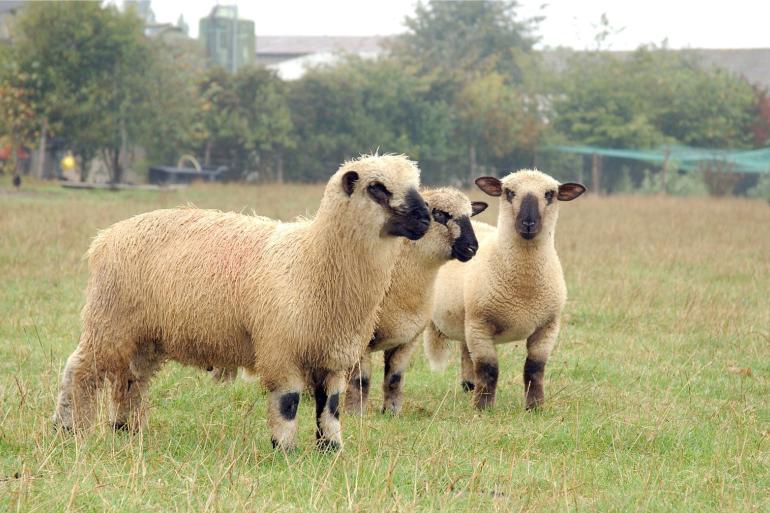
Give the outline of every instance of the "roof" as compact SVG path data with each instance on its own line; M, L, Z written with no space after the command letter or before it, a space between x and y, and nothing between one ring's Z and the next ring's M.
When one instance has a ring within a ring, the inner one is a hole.
M694 55L706 66L715 66L744 77L751 83L770 89L770 48L738 49L694 49L670 49L669 52L684 52ZM546 65L557 71L561 71L566 67L569 56L581 53L580 51L565 48L542 50L542 55ZM632 55L634 51L611 51L608 52L621 58Z
M689 50L705 63L726 69L732 72L743 76L750 82L770 89L770 48L757 48L753 49L695 49Z
M384 36L256 36L256 49L257 55L267 55L271 54L282 55L290 54L299 55L314 53L378 53L382 51L383 44L391 38Z

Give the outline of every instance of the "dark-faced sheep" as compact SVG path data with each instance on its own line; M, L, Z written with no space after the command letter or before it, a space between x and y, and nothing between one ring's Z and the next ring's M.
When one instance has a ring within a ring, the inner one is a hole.
M474 390L473 403L479 410L494 404L499 367L495 344L526 339L527 355L524 366L525 406L530 409L542 403L544 396L543 380L545 367L558 335L561 312L566 301L567 293L561 265L553 243L560 202L575 199L586 190L583 185L572 183L559 184L555 179L539 171L525 170L510 174L501 180L491 177L483 177L476 180L477 185L487 194L500 197L498 227L474 223L480 244L478 255L469 264L461 265L451 262L440 270L436 282L436 300L431 322L425 331L424 341L426 352L433 368L445 366L448 355L447 339L462 341L462 383L464 390Z
M433 220L427 234L417 242L405 241L394 270L391 283L382 305L377 327L367 349L356 367L351 370L350 379L345 397L346 412L359 414L365 411L371 376L371 353L384 351L383 411L396 414L400 411L404 376L416 343L430 318L433 299L433 285L440 267L452 259L462 262L470 261L479 247L469 218L483 211L488 205L483 202L472 202L459 190L448 188L421 191L431 212Z
M80 343L66 363L54 420L56 425L74 429L91 424L97 391L106 380L111 384L114 427L136 430L145 422L148 387L153 374L166 359L197 367L246 368L258 374L268 391L268 419L274 447L286 449L295 445L299 399L306 382L315 395L318 446L333 449L341 443L338 403L348 369L356 363L374 331L378 305L382 302L404 237L417 241L429 228L429 213L419 191L419 170L403 156L369 156L346 163L329 179L315 219L284 223L247 215L189 208L153 211L122 221L99 233L88 251L90 273Z

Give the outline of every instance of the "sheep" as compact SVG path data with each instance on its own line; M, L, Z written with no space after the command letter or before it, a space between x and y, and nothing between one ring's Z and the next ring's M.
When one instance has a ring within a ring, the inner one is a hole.
M422 194L432 213L433 220L427 234L417 242L405 241L394 270L391 283L382 305L377 327L367 349L362 356L360 362L351 371L345 398L345 409L348 413L361 414L365 411L371 374L371 353L384 350L383 411L398 414L400 410L404 374L417 341L430 318L433 295L433 283L440 267L452 258L465 263L475 255L478 244L469 218L483 211L488 205L483 202L472 202L460 190L449 188L423 190Z
M478 410L494 406L498 372L498 362L495 344L526 339L527 355L524 366L525 407L529 410L541 405L544 399L543 379L545 367L558 335L562 310L566 301L567 291L560 262L554 244L554 235L560 201L572 201L587 189L579 183L560 183L548 175L536 170L522 170L511 174L500 180L493 177L479 177L475 183L488 195L501 197L497 228L473 222L479 238L480 249L474 260L462 266L451 261L438 272L435 288L436 302L424 334L424 347L433 370L444 368L448 357L447 339L461 341L461 369L463 390L473 391L473 403Z
M111 386L113 428L137 431L146 423L146 400L150 379L166 359L198 367L246 368L259 375L268 393L268 419L273 447L286 450L295 446L299 398L306 382L313 391L316 405L317 447L323 450L340 448L339 397L344 388L347 370L356 363L374 331L378 305L382 302L400 248L399 237L417 241L429 228L430 214L418 190L420 170L404 156L373 155L344 163L328 182L315 219L284 223L247 215L189 208L151 211L120 222L98 234L88 252L90 274L79 345L66 363L54 418L55 426L67 429L87 427L93 415L96 392L107 380Z

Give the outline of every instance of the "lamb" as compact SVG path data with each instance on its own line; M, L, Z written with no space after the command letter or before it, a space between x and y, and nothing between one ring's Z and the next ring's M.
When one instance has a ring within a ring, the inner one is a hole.
M360 362L351 371L345 398L345 409L347 413L361 414L365 411L371 374L371 353L384 350L385 371L383 385L384 397L382 411L398 414L400 410L404 375L417 341L430 318L433 296L433 283L440 267L451 259L464 263L474 256L479 247L469 218L483 211L488 205L483 202L472 202L460 190L449 188L421 191L434 219L427 234L417 242L405 241L394 270L391 283L382 305L377 327L367 349L362 356Z
M378 305L382 302L401 246L399 237L417 240L429 230L430 214L419 192L419 169L404 156L374 155L344 163L329 180L315 218L288 223L239 214L189 208L152 211L120 222L98 234L88 252L90 273L80 341L64 371L53 423L67 429L87 427L92 420L97 392L107 380L111 386L113 427L138 431L146 421L148 387L152 376L166 359L197 367L245 368L259 375L268 393L268 420L274 448L289 449L295 446L299 399L306 382L313 391L316 405L317 444L320 449L336 449L342 445L338 403L348 369L356 363L374 331Z
M495 344L526 339L527 355L524 366L525 405L527 409L537 408L544 400L544 370L559 333L560 317L567 295L562 269L554 244L554 235L560 201L570 201L581 195L587 188L577 183L560 184L550 176L535 170L522 170L511 174L500 180L493 177L479 177L475 183L488 195L501 197L497 228L474 223L480 246L478 254L469 264L461 265L450 262L439 271L436 281L435 294L440 300L435 303L431 321L425 330L424 347L433 369L445 367L448 356L447 339L460 341L462 351L461 368L463 390L473 390L473 404L480 410L494 405L498 373L498 362Z

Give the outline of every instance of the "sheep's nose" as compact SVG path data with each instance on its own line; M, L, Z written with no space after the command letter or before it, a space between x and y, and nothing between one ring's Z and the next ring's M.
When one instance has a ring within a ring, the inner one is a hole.
M475 255L478 249L478 245L476 244L469 244L467 247L468 250L471 255Z
M526 228L532 228L536 225L536 221L532 220L526 220L526 219L521 221L523 227Z

